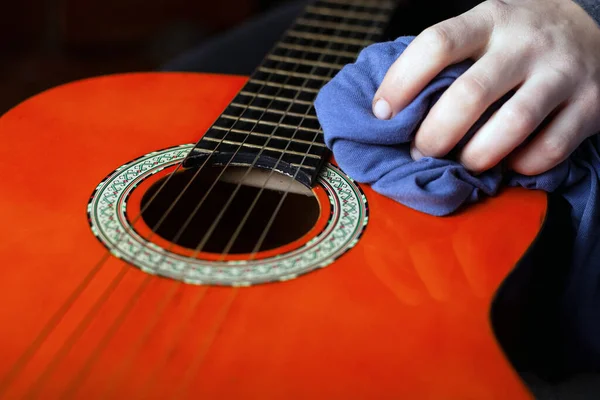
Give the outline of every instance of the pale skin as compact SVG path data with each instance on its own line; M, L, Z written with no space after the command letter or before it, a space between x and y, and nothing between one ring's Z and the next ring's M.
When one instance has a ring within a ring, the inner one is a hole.
M474 60L474 64L451 85L429 112L417 131L411 153L416 161L424 156L443 157L450 152L489 105L513 89L517 92L475 134L459 154L459 161L472 172L482 172L505 160L510 169L526 175L535 175L545 172L567 158L584 139L600 131L600 28L588 14L571 0L487 0L465 13L430 27L419 34L390 68L373 99L373 112L379 119L389 119L400 111L445 67L466 59ZM529 143L524 142L539 127L538 131Z

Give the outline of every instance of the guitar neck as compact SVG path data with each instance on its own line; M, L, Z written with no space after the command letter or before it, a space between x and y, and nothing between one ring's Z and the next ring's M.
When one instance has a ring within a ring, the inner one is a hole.
M274 168L292 176L305 185L311 186L329 154L324 142L322 131L314 110L313 103L318 92L345 65L354 61L362 49L380 39L397 5L393 0L317 0L308 5L263 60L242 89L194 148L184 162L184 167L193 167L209 156L215 164L256 165L265 168Z

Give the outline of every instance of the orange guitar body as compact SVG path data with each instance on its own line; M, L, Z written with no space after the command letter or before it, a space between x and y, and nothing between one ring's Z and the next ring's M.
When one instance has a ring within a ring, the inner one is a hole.
M64 85L29 99L0 118L0 223L0 305L0 397L4 399L114 398L265 399L520 399L532 397L502 352L490 324L490 307L496 291L538 234L546 213L546 196L540 192L512 189L447 218L438 218L415 212L362 186L369 207L368 224L357 243L329 266L287 281L239 287L188 284L146 273L109 254L91 231L86 208L93 190L111 171L141 155L173 146L196 142L244 84L247 78L197 74L149 73L102 77ZM109 257L69 307L64 306L99 261ZM108 296L103 295L122 271L126 271Z

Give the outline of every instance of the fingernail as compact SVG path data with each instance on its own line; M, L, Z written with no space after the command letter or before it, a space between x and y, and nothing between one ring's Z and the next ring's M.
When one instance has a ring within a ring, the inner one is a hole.
M384 120L390 119L392 114L392 112L391 108L389 104L386 100L382 99L378 99L373 108L373 112L375 116L379 119Z
M423 155L416 147L412 146L411 145L410 154L414 161L418 161L420 159L424 157Z

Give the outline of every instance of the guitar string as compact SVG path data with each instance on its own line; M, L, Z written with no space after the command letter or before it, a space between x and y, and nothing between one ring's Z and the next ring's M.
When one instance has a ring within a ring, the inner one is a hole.
M12 367L0 381L0 395L3 394L18 375L33 357L50 335L58 326L64 317L69 311L73 305L82 294L102 268L111 255L111 249L108 248L98 262L90 269L88 273L69 296L62 305L49 319L40 332L18 359L14 362ZM122 241L128 231L134 231L133 227L138 221L146 210L155 200L182 166L182 162L178 162L176 167L161 184L158 190L154 193L146 204L141 209L139 214L132 219L131 226L126 226L124 231L119 235L113 248L118 248ZM209 160L219 147L227 138L232 129L226 130L223 137L218 141L213 154L205 158L204 162L197 169L198 172L207 164ZM154 233L160 226L161 220L153 229L147 240L153 237ZM122 270L115 279L120 280L124 277L126 271ZM146 243L134 255L135 260L145 248ZM262 89L268 82L268 78L267 81L261 85ZM256 92L252 97L251 103L256 97ZM108 179L114 177L117 173L113 173ZM171 167L173 165L161 168L161 170ZM216 122L220 116L214 121Z
M220 255L219 260L224 259L233 245L247 221L270 179L283 159L283 152L279 157L274 167L269 170L267 178L260 188L259 192L255 196L250 206L223 251ZM222 218L227 208L243 182L244 178L237 186L236 189L229 199L196 249L192 257L194 257L202 250L203 246L208 240L214 228ZM315 133L299 165L303 166L310 151L322 131L319 129L320 132ZM312 104L306 112L305 112L293 133L292 138L296 135L300 127L308 115L313 106ZM286 196L302 168L297 168L288 185L284 192ZM323 57L326 53L321 53L311 70L310 75L312 75L318 67L317 63L323 61ZM370 30L365 36L365 40L370 40L370 36L373 34L372 30L377 29L377 21L374 21ZM260 248L264 239L259 238L260 244L254 248L250 255L250 260L254 257ZM358 10L357 0L353 0L348 11L353 11ZM336 73L340 70L336 68L330 68L326 78L332 79L332 73ZM338 27L332 35L335 36L345 30ZM337 64L341 60L338 55L333 63ZM322 50L330 50L330 43ZM307 82L306 79L301 88L301 90L305 88ZM342 26L346 19L339 22L338 26ZM247 169L246 174L251 170L254 164ZM345 45L342 50L347 50L349 45ZM291 142L286 145L284 151L286 151ZM275 220L272 219L271 224Z
M140 292L141 293L143 290L140 291ZM306 157L307 156L303 157L306 158ZM288 76L288 78L289 78L289 77ZM269 138L269 140L270 140L270 139ZM267 143L268 143L268 142L267 141ZM217 179L218 179L218 178L217 177Z
M276 208L272 214L270 219L263 231L250 256L250 260L254 258L256 254L260 249L278 214L285 200L290 192L291 185L292 185L299 171L297 170L287 186L286 190L284 190L281 198ZM369 34L366 36L367 40L371 40L371 36L376 35L375 31L377 28L376 23L374 23L370 30ZM315 134L307 152L311 150L309 149L315 144L318 134ZM302 165L306 158L306 154L301 163Z
M304 159L306 159L306 156L304 156ZM304 119L304 118L303 117L303 119ZM303 161L304 161L304 160L303 159Z
M145 290L146 286L153 280L153 276L148 275L135 292L134 296L130 298L127 305L121 312L110 327L108 332L103 338L92 354L87 360L83 367L79 369L78 373L72 381L72 383L65 394L66 397L73 394L73 390L77 388L76 382L81 382L89 372L100 355L102 350L108 345L110 340L125 320L126 316L137 302ZM175 243L189 225L197 212L231 163L235 154L230 159L201 199L197 204L192 214L187 219L165 251L168 252L174 247ZM255 159L255 162L269 142L268 140L262 147ZM196 176L194 176L183 191L186 191ZM188 268L188 264L186 264L183 274ZM160 261L164 262L165 254ZM283 89L281 88L276 92L278 93ZM287 76L286 83L290 76ZM159 307L162 308L162 301ZM270 105L275 100L271 100ZM294 99L300 94L298 93Z
M92 281L97 274L101 271L103 266L111 256L111 250L109 247L104 253L100 260L91 269L81 282L80 282L58 310L53 314L37 336L23 353L15 362L9 371L0 381L0 396L4 393L19 374L27 365L52 333L59 325L62 320ZM132 219L131 226L126 226L125 231L120 234L113 247L118 249L128 231L134 231L134 226L167 185L171 179L178 171L182 167L183 161L181 161L162 183L157 191L153 194L149 200L141 209L138 215ZM205 166L213 155L231 132L229 128L224 134L217 144L214 151L210 156L205 158L204 162L197 168L197 173ZM128 270L127 265L124 265L119 273L114 279L116 283L120 282ZM151 231L147 241L153 237L155 231L161 226L158 222ZM145 248L148 242L145 242L141 248L134 255L134 261L138 256ZM111 284L106 290L111 292L118 286ZM252 95L250 102L255 100L258 92ZM261 89L268 83L268 79L261 85ZM215 120L214 124L220 118L221 114ZM113 173L110 177L114 177L117 173ZM173 167L171 165L162 169Z
M201 252L232 203L247 177L249 173L254 169L260 153L246 170L244 174L215 219L196 247L190 258L195 258ZM268 176L245 215L249 215L269 180L281 162L285 153L298 132L300 126L312 108L312 104L304 114L277 160L274 166L268 171ZM305 79L293 100L296 100L302 90L306 88L306 85L311 78L318 67L315 65L308 74L309 78ZM303 157L302 161L296 169L295 178L303 166L311 147L319 133L316 133L311 144ZM292 107L293 103L290 103L274 130L278 128ZM234 234L231 238L235 239L245 224L245 219L235 228L238 234ZM227 247L221 254L218 261L222 259L228 255ZM322 61L323 54L322 53L317 61ZM194 218L195 213L190 216L190 220ZM325 77L330 78L331 72ZM340 31L336 29L336 34ZM230 239L231 246L233 243Z
M193 357L192 364L187 367L185 375L181 378L179 386L176 392L176 398L183 397L187 390L191 384L193 379L198 373L199 369L201 368L204 357ZM313 139L313 145L318 135L316 133ZM306 158L306 157L305 155L301 164L302 166ZM294 178L295 178L300 169L297 169ZM330 75L335 71L330 70L328 75ZM196 354L200 354L200 350L193 353ZM373 21L373 26L377 24L377 22ZM290 188L293 181L294 180L290 180ZM337 29L335 34L339 33L339 29ZM229 303L229 310L231 306ZM322 53L320 60L323 55ZM210 346L210 344L206 347ZM236 293L237 295L237 288Z
M45 381L51 374L61 360L67 355L69 351L75 344L79 337L83 335L87 326L93 322L95 316L110 297L130 269L129 263L124 261L119 273L113 280L94 305L86 314L84 318L62 346L57 354L46 367L42 373L37 379L28 392L30 396L34 396L43 385ZM148 275L133 295L134 301L140 297L148 283L152 280L152 275ZM153 228L142 247L135 253L134 258L135 260L146 247L148 242L154 235L160 224L157 223ZM197 168L196 172L192 179L196 178L199 174L202 168L206 166L208 161L217 151L215 148L215 153L210 154L205 160L201 167ZM168 211L171 211L176 203L172 203ZM232 157L233 159L239 150L238 147ZM163 215L160 222L162 222L166 219ZM183 196L183 191L178 198L179 199ZM128 303L132 303L131 298ZM256 95L251 98L255 99ZM225 136L221 141L225 140ZM186 187L190 186L191 182Z
M50 335L58 326L66 314L99 272L104 264L109 258L111 254L110 250L106 250L103 256L88 273L63 304L44 326L38 335L24 352L17 360L9 371L4 377L0 383L0 395L2 395L13 381L32 358ZM181 165L180 163L171 174L163 182L159 189L151 198L147 204L148 207L158 194L171 178ZM136 222L145 210L145 207L133 221ZM117 240L120 241L123 235Z
M265 188L274 171L281 160L280 156L274 168L269 171L269 175L260 189L236 230L226 246L220 258L221 260L226 256L236 240L248 219L254 207ZM289 192L292 185L296 179L299 169L297 169L290 181L287 188L283 192L284 194L270 220L250 255L250 259L253 259L262 246L262 243L266 237L278 213L285 198ZM375 31L381 29L377 27L377 22L374 22L365 36L365 40L370 41L373 35L382 33ZM313 137L308 149L305 154L308 154L319 136L319 131ZM364 3L358 3L358 5L355 0L349 10L353 11L352 6L362 7ZM298 125L301 125L310 109L304 115ZM300 165L303 165L306 159L306 155L304 155ZM383 3L379 5L384 12L386 8ZM334 63L339 63L340 56L337 56ZM332 72L338 72L334 69L327 75L331 75ZM347 50L347 46L344 46L343 50ZM320 56L318 61L322 61ZM346 21L340 21L341 24ZM338 33L339 29L334 32Z
M102 258L84 280L69 297L68 302L55 313L51 319L52 324L43 330L15 364L0 387L0 395L6 390L43 344L57 327L76 301L98 273L112 254L109 248ZM94 316L116 288L129 270L129 264L125 261L119 273L104 291L94 306L86 316L87 322L82 322L72 334L71 336L80 336L88 325L92 322ZM136 223L150 205L151 201L155 199L178 169L183 165L181 161L177 167L162 184L159 189L134 219ZM196 170L194 177L205 167L212 156L216 154L219 147L226 139L232 128L228 129L213 151ZM134 260L137 259L159 227L157 222L142 247L134 255ZM270 81L271 76L268 76L265 82L260 85L256 93L252 93L250 102L254 101L261 89L265 87ZM35 393L40 379L45 380L41 375L31 387L29 393ZM59 351L63 351L64 355L60 357L62 359L68 350L64 345L70 341L70 337ZM117 249L125 234L124 232L113 247ZM46 375L50 368L47 366L42 375ZM234 158L241 146L232 154ZM125 228L134 231L133 225ZM275 65L279 66L283 63L278 61ZM56 361L53 357L51 364ZM170 211L174 207L171 203ZM72 344L66 347L72 348ZM239 116L235 122L239 121ZM215 121L219 119L221 114Z
M167 302L165 301L164 301L159 305L159 309L163 311L159 312L157 316L156 314L153 322L151 322L149 326L145 331L145 332L142 336L142 338L137 345L136 345L132 347L136 349L141 347L140 346L144 343L147 336L149 334L148 331L152 329L153 326L155 326L158 320L159 316L160 316L166 307L165 303ZM196 213L199 209L201 205L202 204L198 204L192 214L188 218L186 222L176 235L176 238L180 237L183 232L187 227L191 221L194 217ZM288 114L288 113L294 104L291 101L283 115L280 118L280 120L276 127L273 129L273 133L275 133L277 128L279 125L284 119ZM270 138L269 138L261 149L261 153L260 151L256 156L254 161L250 167L247 167L249 171L255 164L258 160L261 154L263 149L267 146L270 140ZM168 295L167 297L171 298L173 297L175 293L175 289L173 289ZM287 83L291 75L289 73L282 87L284 90L285 86L285 83ZM302 88L304 88L308 82L308 79L312 79L310 77L304 80L304 82L302 86ZM293 100L296 100L300 94L301 90L299 90L295 95ZM314 66L311 70L310 76L312 77L314 72L315 72L316 66ZM102 347L97 347L97 350L95 354L99 354L102 349ZM295 136L297 129L294 133L294 134L288 143L288 147L291 142ZM203 242L201 242L201 243L196 249L196 253L198 252L200 247L201 247ZM310 108L305 112L305 116L310 112ZM89 368L84 367L84 370L89 371ZM243 178L242 177L242 182L243 182L246 176L245 174ZM324 54L320 54L322 55L318 58L320 59L322 58ZM298 68L297 64L294 69L294 71ZM113 384L109 386L114 388L114 381ZM186 270L189 266L189 264L186 264ZM284 153L282 153L280 157L280 159L281 159ZM172 241L177 242L177 238ZM262 116L261 114L261 119L263 115L264 117L264 111ZM132 360L131 356L128 360ZM133 357L135 356L135 352L134 351ZM200 295L202 296L205 294L203 293ZM286 148L284 151L287 150L287 145ZM204 199L200 201L202 203ZM290 72L294 72L292 71L287 71ZM289 29L293 29L293 27ZM80 380L81 382L81 379L77 379ZM304 120L304 118L301 119ZM191 257L194 258L194 256ZM338 32L337 30L336 33ZM327 48L329 47L328 45ZM206 234L205 237L207 236Z
M289 191L290 186L291 188L291 184L294 181L290 181L290 185L284 194L277 208L276 209L275 213L270 222L268 226L266 227L264 232L268 232L269 228L273 221L275 216ZM315 141L318 136L318 134L316 134L313 139L311 146L313 145ZM260 242L259 242L256 247L255 251L259 249L260 247ZM301 166L304 162L306 158L306 154L302 161ZM294 174L294 179L299 171L297 168L295 176ZM270 170L269 177L273 171L274 170ZM281 159L281 156L280 158L275 167L276 167ZM373 30L372 28L370 34L373 34ZM257 196L257 198L260 194L260 192ZM265 235L263 233L263 239ZM309 148L308 152L310 150L310 146ZM262 190L263 188L264 190L264 184L263 186ZM304 120L304 117L301 119ZM331 70L329 74L331 74ZM309 110L307 110L308 114ZM302 120L300 123L301 124ZM287 150L287 145L286 148Z
M120 368L121 373L132 363L135 357L147 339L147 335L143 334L141 340L137 342L137 344L131 347L138 350L133 352L125 363L126 365ZM167 359L171 356L173 345L161 359L163 362L155 362L156 367L152 371L146 380L143 386L150 387L146 384L153 381L156 373L159 371L159 366ZM205 289L194 299L193 304L188 310L183 321L186 321L193 313L199 303L206 293ZM179 327L177 328L174 343L178 342L183 332L184 324L179 324ZM155 319L150 323L147 331L156 325L163 311L155 315ZM114 388L116 384L114 380L110 386ZM310 110L309 108L305 114L306 116ZM164 310L162 306L160 310ZM315 135L315 140L317 136ZM109 396L111 392L107 395ZM329 74L331 74L331 70Z
M219 257L219 261L228 255L228 251L241 231L256 203L266 187L267 183L282 160L284 153L282 152L277 161L274 167L269 170L268 176L237 228L234 234ZM211 227L203 238L192 257L195 257L201 250L211 234L212 230L219 222L233 198L244 181L243 177L241 181L237 186ZM375 30L378 29L377 24L378 20L374 20L364 39L369 41L372 35L376 34ZM305 153L300 164L302 166L316 140L321 132L317 132L310 143L308 149ZM358 2L354 0L347 11L350 12L358 10L359 7L363 7L365 3ZM293 133L292 140L298 131L298 127L303 123L313 105L305 112ZM345 17L338 23L338 27L334 32L334 36L344 30L339 27L343 26L344 22L348 22ZM301 169L298 167L285 192L289 192L290 188ZM323 52L315 62L322 62L322 58L325 54ZM256 158L254 163L248 168L244 177L253 168ZM314 65L310 72L311 76L318 66ZM338 63L340 58L339 54L335 59L334 63ZM329 76L333 72L337 72L334 68L330 68ZM290 140L283 151L285 152L291 143ZM306 79L300 90L304 89L307 82ZM349 45L344 45L342 50L347 50ZM382 2L380 8L385 11L385 7ZM331 43L323 49L328 50ZM256 251L251 252L256 254Z
M226 135L225 135L223 139L221 141L225 139ZM304 156L304 159L306 159L306 156ZM207 159L207 161L209 157L210 158L209 156ZM161 188L163 187L162 185ZM254 95L253 97L255 97ZM264 86L264 85L263 84L263 86ZM247 107L246 108L247 110ZM270 139L269 138L269 140L270 140ZM312 147L312 144L311 145ZM212 157L212 154L211 155ZM206 161L206 160L205 159L205 161ZM178 167L179 169L179 166ZM166 185L166 182L165 183ZM139 217L139 216L138 215L138 217Z

